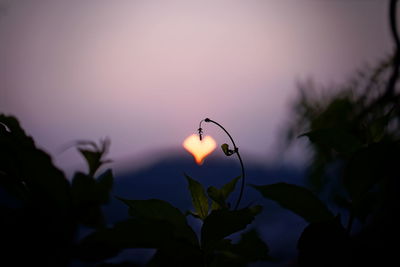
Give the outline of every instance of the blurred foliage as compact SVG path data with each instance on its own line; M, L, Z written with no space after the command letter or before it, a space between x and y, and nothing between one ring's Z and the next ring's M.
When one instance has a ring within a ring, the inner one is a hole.
M332 88L321 88L317 90L311 82L300 85L300 97L294 105L292 125L287 130L287 140L293 140L296 136L309 138L312 161L310 165L309 180L311 186L316 192L320 192L333 184L337 184L337 178L343 190L339 196L337 190L331 195L332 199L341 200L342 205L345 198L351 198L357 202L367 193L371 191L376 191L376 185L386 179L390 179L396 172L396 166L398 162L400 133L399 94L396 93L382 100L384 96L391 67L391 60L385 60L375 68L370 68L357 74L353 79L343 85ZM336 175L330 175L333 168Z
M300 136L307 136L311 142L312 162L310 172L310 182L314 189L321 190L328 179L326 169L334 162L339 163L352 157L356 151L374 144L395 143L400 138L398 108L399 95L394 95L386 98L382 101L387 86L392 64L392 57L381 62L375 68L369 67L359 72L342 85L336 85L329 87L318 87L311 80L298 84L300 94L294 103L291 115L291 122L286 131L288 144Z
M316 222L333 219L333 215L330 211L321 200L316 197L312 192L305 188L295 185L284 183L277 183L275 184L259 186L252 186L257 190L266 198L270 199L275 201L283 207L288 209L292 211L300 216L309 222Z
M299 241L299 266L355 266L371 264L380 265L395 258L395 248L389 244L399 241L399 222L397 214L399 213L400 149L400 96L397 80L393 83L393 77L397 77L398 71L396 59L392 57L381 62L374 68L368 67L343 84L320 88L310 81L299 84L300 95L293 104L291 123L285 132L288 144L299 138L308 138L311 157L308 179L311 190L306 195L290 191L288 185L281 184L281 193L267 191L270 187L279 185L256 186L263 196L276 201L312 223L306 228ZM339 213L339 217L328 219L320 216L312 220L307 216L321 214L321 202L311 203L311 192L316 196L324 196L326 207ZM354 232L353 225L357 220L358 226ZM370 253L370 259L366 260L365 253Z
M400 205L400 91L398 83L400 72L400 40L397 30L397 0L389 0L389 24L394 43L394 52L392 56L382 61L373 67L367 67L342 84L325 87L316 85L312 80L299 83L299 94L292 106L291 120L286 130L286 140L288 145L298 138L308 138L311 157L308 179L310 189L283 183L268 185L252 186L266 198L270 199L300 216L310 223L304 230L298 242L298 254L297 265L301 267L333 266L389 266L398 261L398 241L400 237ZM323 197L326 201L321 201L319 197Z

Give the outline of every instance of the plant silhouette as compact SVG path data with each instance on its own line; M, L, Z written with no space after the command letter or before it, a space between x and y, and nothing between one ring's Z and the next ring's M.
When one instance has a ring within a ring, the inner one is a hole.
M117 255L123 250L129 248L153 248L157 250L154 256L147 265L152 266L243 266L252 261L269 260L268 247L260 238L254 228L241 234L240 240L234 244L228 236L245 229L261 211L260 205L231 211L228 198L235 188L236 184L241 177L237 177L219 189L212 186L206 191L200 183L187 175L188 189L192 197L194 211L185 214L169 203L158 199L137 200L119 199L128 206L131 218L107 228L100 207L108 202L114 178L111 170L107 170L96 177L99 167L110 161L104 158L110 144L109 140L102 140L99 144L89 141L80 141L76 143L78 150L86 161L88 168L88 173L77 172L70 183L63 173L54 166L49 155L36 147L32 138L26 135L15 117L0 115L0 178L3 197L0 207L2 212L1 233L4 250L2 261L7 266L18 266L32 264L44 266L67 266L75 259L100 266L113 266L103 262ZM200 238L186 221L189 214L203 221ZM92 228L92 233L82 239L77 235L81 226ZM134 263L123 262L120 266L134 266Z
M71 260L77 254L77 241L78 227L82 225L96 229L105 225L100 207L108 202L113 180L112 170L107 170L99 176L94 176L99 166L103 164L102 159L107 149L108 143L104 141L100 150L95 143L79 142L79 150L85 158L90 168L88 173L77 172L71 183L67 180L62 172L54 166L49 155L37 148L32 138L26 135L15 117L0 115L0 183L2 194L0 209L2 216L0 222L2 249L1 263L5 266L26 266L30 265L53 266L68 266ZM86 148L87 144L93 148Z
M114 178L111 169L98 174L100 167L110 161L105 158L110 142L106 139L99 142L79 141L75 145L87 163L88 171L75 173L71 182L52 162L50 156L36 146L33 139L26 134L15 117L0 114L0 233L2 245L1 262L3 266L69 266L73 260L80 260L90 266L136 266L133 262L106 263L126 248L152 248L157 250L146 266L247 266L250 262L274 260L269 255L269 248L254 228L246 229L262 211L260 204L239 209L245 179L243 163L233 140L234 151L225 144L221 147L226 156L237 154L242 167L242 174L219 188L212 186L206 189L197 180L185 174L194 211L182 212L170 203L159 199L128 199L117 197L127 208L129 219L110 225L106 224L100 207L109 202ZM389 5L389 21L395 47L393 55L376 66L358 73L351 81L320 97L311 90L315 87L311 82L300 84L300 96L294 104L293 119L287 130L288 139L295 137L308 138L313 157L309 174L309 188L283 183L250 186L265 198L272 200L301 217L309 223L299 238L297 266L389 266L397 260L399 234L400 158L400 95L398 85L400 62L400 42L397 30L396 11L398 0L390 0ZM229 198L239 180L242 184L239 198L233 210ZM198 236L187 221L187 216L193 216L201 221L201 230ZM78 231L83 227L89 228L91 232L81 238ZM231 234L241 234L237 242L232 241ZM329 196L323 201L322 194Z

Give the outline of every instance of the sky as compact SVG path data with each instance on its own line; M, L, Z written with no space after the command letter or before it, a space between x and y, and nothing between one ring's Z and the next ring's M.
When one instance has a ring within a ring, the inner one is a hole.
M367 64L373 64L391 51L391 42L387 24L387 0L258 0L234 1L213 0L191 1L141 0L88 1L21 0L17 1L0 1L6 8L0 17L0 112L17 116L28 133L33 136L39 146L49 152L60 167L67 170L79 165L81 160L75 150L60 151L71 142L84 139L97 140L108 135L112 142L110 157L116 161L136 159L137 164L145 164L142 159L161 155L159 151L180 150L183 139L196 132L200 120L208 117L221 123L230 131L245 157L265 162L302 162L302 151L293 151L284 156L277 152L282 127L288 122L289 105L296 95L296 82L310 77L322 84L338 83L346 80L352 72ZM205 125L204 132L215 137L219 144L228 142L228 138L212 125Z

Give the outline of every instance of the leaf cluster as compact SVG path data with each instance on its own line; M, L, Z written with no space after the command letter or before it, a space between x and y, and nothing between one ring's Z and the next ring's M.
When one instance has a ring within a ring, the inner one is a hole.
M94 157L102 158L106 152L107 143L103 143L103 148L99 150L91 149L80 149L90 169L89 173L77 172L71 182L67 180L63 172L56 167L47 153L36 146L34 140L26 134L15 117L0 114L0 212L2 216L0 222L0 233L3 245L2 262L6 266L26 266L30 265L63 266L68 266L71 260L76 257L77 235L80 227L85 226L93 228L101 227L105 223L101 209L102 205L108 203L114 178L111 170L107 170L95 178L95 173L104 162L96 161ZM92 146L98 146L94 142Z
M125 248L151 248L156 249L156 253L147 265L152 266L246 266L249 262L265 260L269 260L268 247L259 237L255 229L243 233L239 241L233 244L229 237L233 234L242 231L254 220L255 216L261 212L261 207L257 206L236 210L229 210L226 200L232 191L239 177L234 179L220 189L214 188L208 196L200 183L187 175L185 175L188 182L188 188L191 194L194 211L188 213L203 221L199 238L188 224L186 215L169 203L158 199L137 200L119 199L128 206L130 218L126 221L118 223L112 227L101 229L86 237L82 243L82 249L93 247L102 248L108 247L108 253L95 253L91 255L85 253L87 260L103 260L116 255ZM210 205L211 200L214 205Z

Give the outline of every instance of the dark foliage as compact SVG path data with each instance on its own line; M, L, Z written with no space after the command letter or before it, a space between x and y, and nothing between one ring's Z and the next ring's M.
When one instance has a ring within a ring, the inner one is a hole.
M299 253L299 266L364 266L368 265L385 266L391 261L397 261L398 241L400 237L399 220L397 215L400 211L399 205L400 187L400 94L398 84L398 77L400 61L400 45L398 38L395 13L397 1L390 1L390 19L392 34L395 41L394 55L377 66L357 73L349 82L334 88L324 88L316 90L314 84L309 82L300 85L301 96L295 102L293 116L295 117L288 131L288 141L297 136L309 139L312 158L309 170L309 183L314 193L328 195L327 204L342 215L342 219L314 221L304 231L298 243ZM288 207L299 214L298 208ZM303 206L305 212L310 205ZM264 197L273 198L269 194Z
M209 119L203 121L218 124L228 135L234 146L233 151L225 143L221 148L226 156L237 155L242 166L242 175L219 188L211 186L207 190L196 180L186 175L194 210L184 213L169 203L158 199L134 200L117 198L128 207L130 218L110 226L105 223L101 207L109 201L114 178L110 169L97 176L100 167L110 161L104 158L109 146L109 140L103 140L98 144L88 141L77 142L77 146L88 166L88 173L77 172L70 183L62 172L54 166L49 155L37 148L32 138L27 135L13 116L0 115L0 220L1 264L5 266L68 266L72 260L79 260L91 266L136 266L129 262L113 264L105 262L127 248L152 248L157 250L147 266L244 266L257 261L270 261L269 248L254 229L245 230L262 210L262 206L251 206L237 209L243 191L244 175L243 163L237 148L228 132L219 124ZM396 10L397 0L390 0L390 24L395 46L394 56L373 68L360 73L352 80L320 98L312 91L313 83L301 85L301 94L294 106L294 120L288 131L288 139L298 136L309 140L313 159L310 165L310 189L285 183L251 186L265 197L292 211L306 220L309 224L304 230L298 242L298 266L391 266L397 259L399 234L400 192L400 95L398 85L400 62L400 43L396 27ZM239 200L234 210L228 199L240 178L242 182ZM201 231L199 237L187 223L187 216L193 216L202 221ZM90 228L91 232L82 238L77 234L81 226ZM231 236L236 233L242 234L237 242L232 241ZM328 198L325 202L320 197L321 192L328 192Z
M255 230L243 233L241 239L236 243L232 243L229 236L246 228L261 210L259 206L250 207L238 210L231 210L228 199L240 177L235 178L220 189L210 186L207 192L200 183L186 175L194 209L186 215L169 203L158 199L136 200L119 199L128 206L131 218L107 228L100 206L108 203L114 178L111 170L106 170L102 174L95 176L100 167L109 161L104 158L109 146L109 140L102 140L99 145L89 141L77 142L78 149L87 163L89 173L77 172L70 183L61 171L55 167L47 154L36 147L32 138L26 135L15 117L0 115L0 183L2 196L0 206L2 217L0 224L2 251L1 262L7 266L25 266L29 265L48 266L68 266L72 260L79 260L93 266L135 266L135 263L125 262L118 264L104 263L109 259L114 257L127 248L152 248L157 250L148 266L243 266L252 261L269 260L267 246L259 237ZM204 221L199 238L188 224L185 216L190 214ZM82 238L77 233L82 226L94 229L90 233Z
M1 263L5 266L67 266L76 253L77 236L78 226L84 225L94 228L102 226L104 222L100 206L108 202L113 180L113 174L109 169L95 179L94 174L76 173L71 185L62 172L54 166L49 155L36 147L32 138L26 135L15 117L0 115L0 186L1 194L0 212L1 216L0 225L0 233L2 246ZM87 150L100 161L106 150L94 150ZM80 148L81 152L86 151Z

